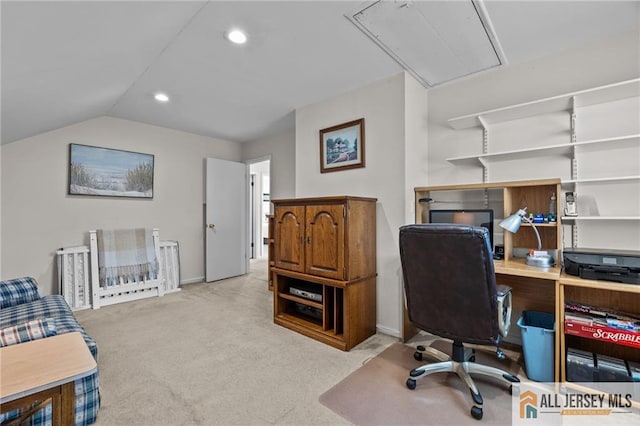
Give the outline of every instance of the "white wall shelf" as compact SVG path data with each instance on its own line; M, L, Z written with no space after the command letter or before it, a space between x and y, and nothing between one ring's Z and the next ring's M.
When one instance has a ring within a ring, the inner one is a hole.
M546 113L565 111L569 112L575 107L580 107L640 96L640 78L630 80L580 91L579 91L510 106L457 117L448 120L449 125L455 129L461 129L477 127L482 127L493 124Z
M611 177L595 178L577 179L563 180L561 185L577 184L575 183L583 184L603 182L616 182L621 181L640 180L640 176L622 176L618 177Z
M505 177L505 171L538 164L544 177L553 174L564 176L569 170L570 174L560 185L568 191L578 190L587 195L586 200L612 197L610 190L620 192L629 184L637 186L640 181L637 162L634 158L640 149L640 135L637 119L640 104L625 102L640 99L640 77L630 80L500 108L488 110L449 119L448 123L452 129L466 129L473 128L482 130L482 153L445 159L452 165L483 169L483 184L490 184L490 176ZM602 238L601 224L606 226L620 224L624 227L633 226L640 221L640 211L633 198L624 197L617 203L619 216L561 216L560 220L571 227L571 247L579 247L582 240L588 244L594 239ZM526 145L522 142L504 145L510 141L504 137L521 138L515 129L526 129L534 123L541 126L550 125L554 127L538 127L529 134ZM603 244L637 246L637 241L623 240L612 236L612 240ZM567 113L566 141L559 139L566 131L561 127L560 114L553 113ZM515 122L498 128L493 125L514 120L531 118L540 115L536 121ZM490 135L496 136L501 150L492 152L489 143ZM617 155L622 157L618 166L612 165ZM514 160L526 160L520 163L509 164ZM615 101L625 101L609 105L596 106L611 103ZM586 213L589 205L584 205L582 211ZM541 224L536 227L553 226L549 224ZM583 135L582 140L577 140L578 134ZM554 136L553 143L546 136ZM578 227L583 228L579 236ZM587 106L595 107L582 109Z
M562 221L574 221L578 220L591 221L631 221L640 220L640 216L562 216Z
M467 156L451 158L446 160L457 165L485 166L486 162L497 161L502 161L531 158L543 155L555 155L572 157L574 147L589 146L595 146L599 144L606 144L619 142L640 143L640 134L634 134L623 136L599 139L571 143L534 147L530 148Z

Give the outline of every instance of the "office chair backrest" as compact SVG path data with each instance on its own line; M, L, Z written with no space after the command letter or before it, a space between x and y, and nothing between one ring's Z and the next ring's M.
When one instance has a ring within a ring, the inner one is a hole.
M406 301L409 318L414 325L430 333L443 337L470 343L485 344L496 344L499 338L495 275L488 231L484 228L464 225L442 224L419 224L400 227L400 250Z

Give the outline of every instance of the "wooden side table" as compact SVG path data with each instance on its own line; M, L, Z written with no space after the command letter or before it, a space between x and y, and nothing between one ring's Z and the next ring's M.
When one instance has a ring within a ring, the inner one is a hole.
M4 413L18 408L22 408L52 400L52 425L75 425L75 380L91 375L97 370L97 365L80 333L74 332L0 348L0 411Z

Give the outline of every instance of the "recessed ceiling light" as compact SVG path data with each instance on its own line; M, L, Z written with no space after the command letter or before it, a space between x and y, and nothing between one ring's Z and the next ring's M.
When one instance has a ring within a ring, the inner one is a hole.
M159 102L168 102L169 100L169 96L163 93L156 93L154 96L155 100L156 100Z
M247 41L247 37L245 33L243 31L239 30L232 30L227 33L227 39L232 42L238 44L243 44Z

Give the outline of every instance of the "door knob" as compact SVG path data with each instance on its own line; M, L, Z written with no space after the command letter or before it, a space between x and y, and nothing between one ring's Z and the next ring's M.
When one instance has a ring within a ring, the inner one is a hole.
M210 224L207 226L211 229L214 229L215 228L215 224Z

